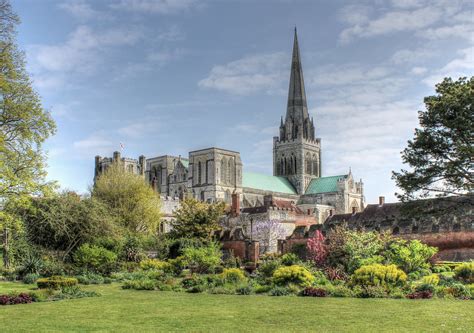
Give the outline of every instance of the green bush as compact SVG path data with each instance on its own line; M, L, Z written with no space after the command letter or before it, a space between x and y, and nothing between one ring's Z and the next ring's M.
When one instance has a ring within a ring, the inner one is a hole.
M75 278L66 277L60 276L52 276L48 278L41 278L36 281L37 285L39 289L56 289L54 290L61 289L61 288L74 286L78 284L78 280Z
M111 272L114 267L117 260L117 255L113 252L99 246L87 244L83 244L74 254L74 261L77 266L88 271L107 274Z
M252 286L248 284L243 284L236 287L235 291L237 295L248 295L252 294L253 290Z
M258 272L262 274L265 277L272 277L274 272L281 266L281 262L277 259L267 259L269 260L262 261L258 266Z
M139 279L137 280L129 280L125 281L121 288L125 289L146 290L156 290L158 286L159 282L155 280L149 279Z
M397 239L390 244L388 249L386 252L386 256L389 262L396 265L405 272L409 273L429 268L429 264L428 262L431 257L437 253L437 248L426 245L417 240L408 241Z
M355 297L362 298L383 298L387 297L387 292L385 288L381 286L376 286L371 285L367 286L357 286L353 288L353 294Z
M274 286L269 292L270 295L273 296L286 296L291 294L290 290L288 288L284 287Z
M423 284L428 284L433 286L437 286L439 284L440 280L439 276L436 274L433 274L425 276L421 279L421 281Z
M454 277L458 280L459 280L465 283L474 283L474 261L470 262L463 263L455 268L454 273L455 273Z
M269 292L272 288L272 286L270 285L262 285L258 284L254 286L254 290L256 294L260 294Z
M226 283L230 283L234 284L241 283L247 281L245 274L241 269L237 268L227 268L223 270L224 271L220 274L220 278Z
M186 266L190 268L193 272L200 273L213 273L216 267L221 264L221 260L222 254L220 248L220 244L216 242L212 242L207 245L204 245L200 247L186 247L183 251L182 259Z
M298 264L300 261L297 255L293 253L285 253L280 259L281 264L285 266L290 266Z
M28 284L32 284L36 283L36 282L40 277L40 275L39 274L31 273L30 274L26 274L23 278L23 283Z
M394 265L389 265L374 264L361 267L355 271L351 278L351 283L355 285L368 286L381 286L387 289L398 286L402 286L406 283L407 275L403 271L399 269Z
M346 286L344 285L338 285L336 286L325 286L325 287L328 292L330 296L335 297L352 297L353 295L352 290Z
M156 259L146 259L140 262L140 268L143 270L160 270L167 273L172 272L173 268L171 264L167 262L158 260Z
M100 284L104 283L104 277L101 276L101 275L89 272L85 274L77 276L75 277L77 278L79 283L82 284L86 285L93 284Z
M274 272L273 276L273 280L275 284L280 285L287 285L291 283L296 284L300 286L309 286L315 281L315 277L304 267L297 265L293 265L291 266L283 266L279 268Z

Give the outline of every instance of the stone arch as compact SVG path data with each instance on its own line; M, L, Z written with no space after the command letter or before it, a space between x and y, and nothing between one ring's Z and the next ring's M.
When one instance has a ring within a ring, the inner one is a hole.
M351 213L353 210L354 207L356 212L357 212L360 210L360 206L356 199L353 199L350 206L351 208Z

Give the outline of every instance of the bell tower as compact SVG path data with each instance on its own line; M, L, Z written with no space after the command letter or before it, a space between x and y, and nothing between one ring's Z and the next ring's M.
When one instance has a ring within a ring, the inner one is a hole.
M309 117L306 98L301 60L296 28L295 29L288 97L287 109L285 119L281 118L279 137L274 137L273 142L273 175L287 177L296 189L298 194L303 194L312 179L317 178L321 176L321 150L320 139L315 137L315 129L313 119Z

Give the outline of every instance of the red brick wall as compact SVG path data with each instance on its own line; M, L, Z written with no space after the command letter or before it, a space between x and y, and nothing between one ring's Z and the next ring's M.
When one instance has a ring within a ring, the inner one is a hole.
M222 247L225 251L226 250L232 251L234 256L240 258L243 262L250 261L254 263L258 261L259 257L259 243L256 241L251 241L253 242L242 240L230 240L228 241L221 241Z

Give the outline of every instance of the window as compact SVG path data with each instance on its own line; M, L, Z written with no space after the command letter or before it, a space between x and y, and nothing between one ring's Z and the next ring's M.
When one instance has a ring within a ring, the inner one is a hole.
M457 223L453 225L453 231L457 232L460 231L461 231L461 225L458 223Z
M202 165L200 161L198 163L198 184L201 184L202 180Z
M209 182L208 171L209 173L209 161L206 161L206 165L205 174L206 172L205 177L205 181L207 185Z
M220 179L222 183L226 183L226 172L227 174L226 167L226 163L225 159L222 159L221 162L221 170Z
M228 162L227 173L227 179L226 179L228 184L232 184L232 161L230 158Z
M394 235L398 235L400 232L400 230L398 226L397 226L393 228L392 234Z
M200 194L200 197L201 201L205 201L205 194L203 190Z

